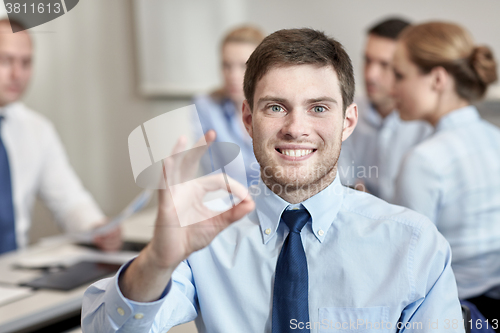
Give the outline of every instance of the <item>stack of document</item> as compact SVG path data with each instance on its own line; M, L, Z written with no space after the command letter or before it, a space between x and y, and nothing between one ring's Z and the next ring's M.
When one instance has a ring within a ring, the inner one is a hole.
M16 266L20 268L35 269L40 269L54 267L67 267L82 261L101 262L115 264L122 264L130 260L138 254L137 252L128 251L112 252L104 252L92 249L87 247L69 243L64 245L46 249L32 254L28 257L21 258L16 262Z

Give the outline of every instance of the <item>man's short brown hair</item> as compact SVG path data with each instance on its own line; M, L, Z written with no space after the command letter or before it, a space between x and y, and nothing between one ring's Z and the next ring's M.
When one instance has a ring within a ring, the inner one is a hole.
M348 55L341 44L333 38L328 37L322 32L307 28L301 29L286 29L277 31L266 37L251 55L247 62L247 66L244 78L244 92L251 109L253 109L253 100L257 82L273 67L282 67L295 65L310 64L320 67L327 66L332 66L338 76L344 111L353 101L355 87L355 83L352 64Z
M381 37L387 38L396 41L399 35L404 29L410 25L410 22L400 18L391 18L380 22L373 26L368 30L368 34L372 34Z

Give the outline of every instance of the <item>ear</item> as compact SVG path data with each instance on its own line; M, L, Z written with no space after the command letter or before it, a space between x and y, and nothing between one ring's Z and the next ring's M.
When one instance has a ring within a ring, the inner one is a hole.
M431 71L432 89L438 92L443 92L449 83L449 74L443 67L439 66L438 67L434 67Z
M253 140L253 128L252 124L253 114L251 109L247 100L244 100L242 107L242 117L243 123L248 133Z
M356 103L352 103L346 110L343 125L342 137L342 141L345 141L351 134L355 128L357 124L358 118L358 111Z

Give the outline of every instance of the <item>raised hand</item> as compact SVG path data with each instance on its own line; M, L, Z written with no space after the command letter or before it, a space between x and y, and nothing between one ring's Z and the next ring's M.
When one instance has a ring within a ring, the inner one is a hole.
M168 184L167 189L159 190L159 203L154 235L151 241L138 257L129 267L120 283L123 294L131 299L139 301L152 301L160 295L168 282L173 271L181 261L187 258L190 254L207 246L221 231L232 223L240 219L254 209L254 204L245 186L227 176L228 185L222 174L195 178L201 156L205 153L208 146L197 148L194 152L182 155L185 145L185 139L181 138L177 143L170 158L165 159L163 168L164 178ZM227 190L238 199L239 203L232 208L222 213L212 211L203 204L203 198L206 193L217 190ZM209 146L215 139L215 131L209 131L205 136L205 140ZM193 223L182 228L179 216L184 220Z
M173 157L165 160L164 171L168 184L179 184L170 187L170 190L159 190L159 207L154 236L151 242L151 248L154 260L157 265L167 267L172 265L176 266L190 254L208 245L216 235L230 224L240 219L254 208L254 204L245 186L227 176L229 187L225 180L223 174L218 174L194 179L201 156L205 153L206 149L197 148L195 154L191 153L183 156L179 153L184 150L185 140L180 139L173 151ZM228 190L241 202L230 210L222 213L212 211L203 204L203 198L209 191ZM205 138L208 145L215 140L215 131L208 131ZM189 225L181 228L178 216L182 216L182 220Z

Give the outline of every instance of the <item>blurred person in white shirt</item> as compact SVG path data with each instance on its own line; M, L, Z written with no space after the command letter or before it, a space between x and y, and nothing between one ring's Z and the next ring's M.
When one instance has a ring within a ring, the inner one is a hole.
M67 233L73 233L90 230L106 223L106 217L91 196L82 185L78 177L70 165L63 147L53 126L49 120L25 106L20 100L30 81L32 73L33 44L30 35L26 30L13 33L9 19L1 19L0 24L0 155L0 219L0 254L25 247L30 243L28 237L31 224L31 212L36 196L40 197L53 214L60 227ZM120 228L116 228L104 235L94 237L94 243L102 250L118 250L122 244ZM12 21L12 26L16 25L16 30L23 30L22 25Z

